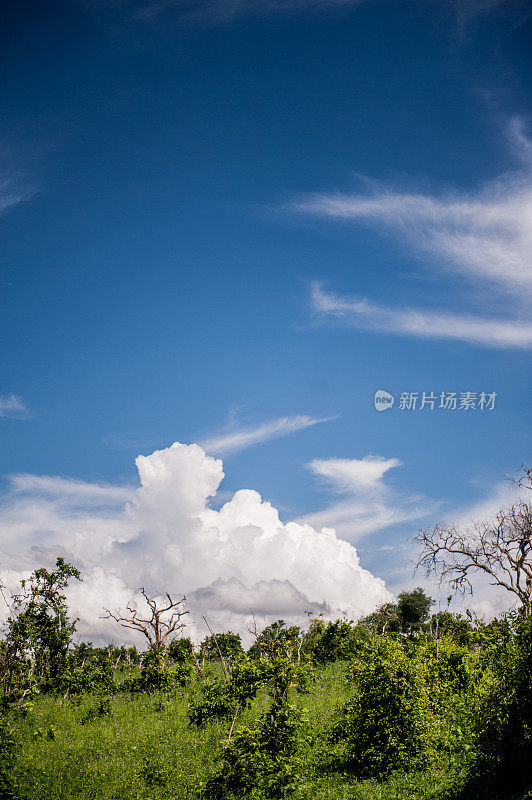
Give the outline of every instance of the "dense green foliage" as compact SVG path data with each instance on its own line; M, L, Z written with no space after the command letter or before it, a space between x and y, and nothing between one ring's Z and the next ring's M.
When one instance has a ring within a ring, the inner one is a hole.
M488 798L510 792L520 793L532 790L532 620L529 616L513 620L513 634L507 637L493 663L494 678L491 690L485 694L475 721L475 751L468 767L466 777L457 794L461 799Z
M263 660L257 672L258 680L268 689L269 705L253 726L241 728L233 740L226 743L218 770L209 779L200 794L208 800L217 800L251 794L252 791L261 792L267 797L284 797L298 777L298 746L302 742L307 727L304 712L289 703L289 692L291 688L305 690L305 668L288 657L288 646L284 655L280 654L270 661ZM253 685L258 686L256 677Z
M389 638L376 639L365 648L364 657L353 661L348 672L348 678L353 688L352 697L341 710L340 717L332 733L333 740L342 742L342 753L345 764L361 777L387 777L393 769L421 769L432 761L437 728L431 706L429 687L426 679L427 661L410 656L400 642Z
M196 649L186 636L139 653L135 648L73 644L75 621L69 619L64 590L69 580L81 578L75 569L59 558L53 571L37 570L16 598L0 644L1 694L0 737L0 798L8 800L112 800L173 800L251 798L386 800L526 800L532 791L532 619L518 613L488 624L469 621L447 611L429 617L431 601L420 589L400 594L397 604L388 604L360 622L311 620L307 632L279 620L257 635L246 653L236 633L212 634Z
M229 632L224 633L213 634L205 638L201 644L200 650L207 658L229 658L237 656L243 652L242 644L240 635Z
M370 627L379 633L386 633L399 632L409 634L422 630L429 617L430 608L433 602L431 598L426 595L421 587L409 592L404 591L399 594L397 603L387 603L374 612L363 619L362 623Z

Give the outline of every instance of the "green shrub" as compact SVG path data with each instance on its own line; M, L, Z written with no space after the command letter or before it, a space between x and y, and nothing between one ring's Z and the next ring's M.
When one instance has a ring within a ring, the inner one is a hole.
M315 662L321 664L329 663L339 660L346 660L352 658L362 651L367 643L371 638L371 632L367 627L352 624L343 620L339 620L326 624L321 620L314 620L311 624L309 630L305 636L303 650Z
M341 710L332 732L332 740L339 744L339 759L359 777L383 779L394 769L418 769L427 765L433 756L436 732L423 662L408 657L400 643L387 637L374 640L371 654L353 663L349 673L355 694Z
M516 620L514 637L506 640L505 646L500 647L499 658L494 686L483 702L475 727L476 743L466 779L453 795L468 800L475 798L507 798L526 791L532 791L532 618L524 618Z
M207 800L223 800L229 797L239 797L247 795L254 790L269 798L284 797L298 777L298 772L301 768L301 760L297 758L298 749L306 730L306 719L303 712L289 705L279 708L272 707L251 727L242 727L224 750L219 769L208 779L200 794Z
M202 683L200 694L191 700L189 707L189 719L191 723L200 726L214 719L229 719L233 717L237 709L242 710L247 707L256 695L259 688L265 679L266 663L264 659L256 662L248 658L243 658L234 662L230 666L229 678L223 677L206 678Z
M174 640L168 645L167 652L168 656L174 663L182 665L190 663L193 658L193 645L191 639L183 637Z
M271 702L266 712L251 726L240 729L225 747L218 770L209 778L202 790L202 796L207 800L222 800L228 797L240 797L248 795L253 791L260 796L271 798L285 797L295 783L302 768L299 750L307 737L308 727L305 713L288 703L289 689L303 687L306 669L285 655L274 659L261 661L261 677L268 689Z
M19 796L16 789L16 781L14 777L15 755L15 742L10 725L5 718L0 718L0 797L3 800L19 800Z
M130 676L123 683L120 689L132 693L145 692L149 693L170 692L179 687L186 686L192 675L192 667L187 663L182 663L170 668L166 662L166 655L164 651L155 647L151 647L142 654L140 676Z
M297 626L288 627L283 619L279 619L265 628L257 637L248 652L248 656L256 659L263 658L275 658L278 656L287 654L289 652L295 656L302 646L302 630Z
M240 635L230 632L215 634L206 637L201 644L200 652L210 659L219 659L221 654L223 658L230 658L240 656L243 652L242 644Z
M112 691L114 687L114 677L112 668L108 659L102 663L99 659L85 658L81 660L76 652L67 654L64 667L57 679L58 689L64 694L73 695L108 692Z

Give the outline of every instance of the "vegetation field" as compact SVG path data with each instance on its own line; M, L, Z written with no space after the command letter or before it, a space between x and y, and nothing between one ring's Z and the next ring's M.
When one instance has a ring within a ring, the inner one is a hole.
M56 697L39 697L28 715L16 721L17 758L16 777L20 796L32 800L87 800L97 798L108 800L192 800L213 770L227 740L228 723L216 720L200 728L190 725L187 712L190 698L200 688L193 685L170 696L160 694L132 696L114 694L102 711L100 697L87 695L73 702ZM351 800L404 800L430 797L445 784L443 770L438 767L422 772L396 774L384 782L372 780L360 781L342 769L321 772L327 758L322 742L337 707L347 700L346 663L340 661L317 670L311 692L291 698L296 705L305 709L315 740L308 745L301 768L300 780L293 793L294 798L343 798ZM263 713L268 701L263 694L243 713L240 724L249 724Z
M75 623L69 619L63 588L80 574L59 557L55 571L37 570L15 598L0 650L0 800L205 800L287 798L295 800L532 800L532 617L525 608L487 624L443 611L430 616L431 599L420 589L399 594L398 602L387 604L359 622L311 620L306 631L280 620L255 633L251 647L244 651L239 634L213 633L197 646L184 636L182 601L145 596L152 617L139 617L133 609L129 623L144 631L150 645L141 653L134 647L95 647L89 643L73 644Z

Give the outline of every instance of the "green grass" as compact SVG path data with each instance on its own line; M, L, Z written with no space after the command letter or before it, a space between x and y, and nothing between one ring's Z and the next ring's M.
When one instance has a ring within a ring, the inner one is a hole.
M78 704L51 697L40 697L27 717L16 721L14 726L18 745L17 783L23 800L188 800L196 797L199 784L213 771L228 733L229 723L216 722L199 729L188 725L187 708L193 686L173 697L116 695L110 699L110 715L90 717L97 707L97 698L84 696ZM306 709L315 741L305 755L303 773L293 795L294 800L420 800L436 796L445 779L444 770L434 770L419 774L397 775L380 784L373 781L357 782L350 776L321 770L329 756L322 735L328 727L335 710L346 698L346 686L342 665L336 664L320 670L310 694L294 695L293 702ZM268 700L262 695L239 719L236 727L250 722L261 714Z

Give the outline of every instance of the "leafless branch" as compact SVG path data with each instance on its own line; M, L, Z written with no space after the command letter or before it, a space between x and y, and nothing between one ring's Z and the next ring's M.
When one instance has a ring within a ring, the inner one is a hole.
M123 615L118 609L114 613L105 607L106 614L101 616L102 619L113 619L123 627L142 633L148 641L150 646L161 648L165 646L170 636L179 632L185 627L185 623L181 621L183 616L190 612L182 607L186 597L174 601L169 592L165 594L168 602L164 605L158 605L159 596L150 597L143 587L140 587L140 591L149 607L151 614L146 618L140 616L137 608L132 607L131 603L127 604L126 608L128 615Z
M229 745L236 720L241 707L241 703L239 702L236 709L231 725L227 741L224 746L224 749Z
M421 568L427 576L435 575L440 577L440 583L447 582L455 592L464 594L473 590L472 580L477 572L489 576L492 585L497 585L516 595L528 614L532 609L532 506L521 499L507 508L501 508L491 520L475 522L468 527L462 528L452 524L441 523L431 528L420 530L413 540L420 547L421 555L416 564L416 569Z
M511 476L507 476L509 480L521 488L525 488L532 491L532 467L522 465L519 473L517 479Z

